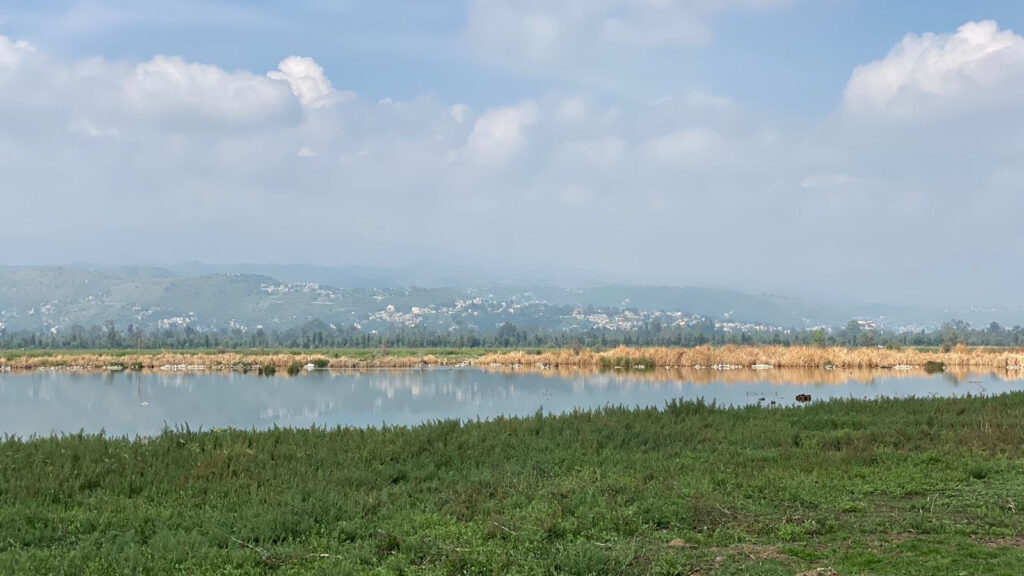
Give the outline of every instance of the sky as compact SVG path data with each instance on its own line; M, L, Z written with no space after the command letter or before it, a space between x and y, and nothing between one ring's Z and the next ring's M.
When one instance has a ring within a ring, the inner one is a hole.
M0 264L251 262L479 270L497 278L564 282L693 285L847 300L958 306L1024 306L1020 285L1024 240L1024 3L1008 0L549 0L201 2L92 1L10 3L0 11Z

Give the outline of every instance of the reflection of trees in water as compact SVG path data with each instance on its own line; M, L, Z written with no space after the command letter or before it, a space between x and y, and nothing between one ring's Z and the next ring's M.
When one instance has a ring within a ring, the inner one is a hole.
M536 410L537 405L567 409L615 403L661 405L663 398L703 396L707 399L744 397L743 385L757 391L751 402L763 396L790 399L797 391L786 391L783 386L814 386L868 385L862 391L855 388L841 394L873 396L876 383L890 392L899 391L901 384L920 393L959 393L1001 389L997 382L1022 380L1022 372L952 370L931 377L922 370L832 370L813 369L729 370L662 369L604 371L576 368L546 369L428 368L320 371L291 378L267 378L238 374L135 373L102 374L64 373L30 373L0 377L0 430L47 432L51 427L68 431L105 429L112 433L157 432L165 425L188 424L194 427L247 427L329 425L419 421L425 418L471 417ZM765 386L778 386L778 391L768 391Z

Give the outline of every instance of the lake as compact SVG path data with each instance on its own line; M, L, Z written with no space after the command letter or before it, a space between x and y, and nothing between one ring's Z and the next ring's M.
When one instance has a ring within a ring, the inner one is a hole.
M988 395L1024 389L1024 382L998 373L927 374L889 370L863 371L786 370L649 370L645 372L527 371L493 371L469 367L354 371L315 371L295 377L262 377L231 373L97 373L37 372L0 374L0 434L22 436L104 431L109 435L153 435L167 425L206 429L230 427L249 429L278 427L411 425L436 419L484 419L504 415L531 415L540 410L556 413L607 406L661 406L673 399L716 401L720 405L793 404L796 394L811 394L814 401L835 398Z

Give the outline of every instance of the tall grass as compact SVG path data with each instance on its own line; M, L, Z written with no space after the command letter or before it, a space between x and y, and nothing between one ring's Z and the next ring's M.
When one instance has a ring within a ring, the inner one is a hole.
M776 346L727 346L722 347L671 348L659 347L621 347L604 351L564 349L501 351L468 350L461 353L450 350L404 350L397 354L365 351L298 351L263 353L173 352L130 353L98 352L75 354L48 354L44 355L0 353L0 366L21 370L54 367L76 367L98 369L113 365L153 370L166 366L220 370L244 367L274 366L283 372L294 363L334 368L403 368L425 366L450 366L467 363L485 366L518 366L624 368L740 366L766 365L778 368L875 368L943 366L947 369L979 367L1024 371L1024 350L956 347L948 352L908 349L790 347Z
M552 378L569 379L588 378L588 387L600 381L599 375L611 376L621 380L670 383L687 382L699 385L708 384L748 384L755 382L783 385L819 385L842 384L853 382L871 382L883 377L888 380L915 379L930 376L929 372L923 367L895 370L880 368L848 368L829 370L817 368L780 368L768 370L720 370L686 367L620 370L604 365L599 367L587 366L553 366L542 369L528 364L518 367L502 365L486 366L483 370L510 373L528 371ZM942 372L945 378L957 383L965 383L987 375L1006 381L1024 380L1024 371L981 366L983 367L958 367L947 369Z
M739 346L729 345L724 347L668 348L660 347L642 348L622 347L600 352L589 350L553 350L534 353L519 351L488 354L476 361L479 365L497 365L598 366L619 365L642 362L663 367L682 367L726 365L747 367L760 364L776 367L811 368L890 368L896 366L923 366L930 361L950 367L991 367L1009 369L1024 369L1024 350L958 347L948 352L907 349L790 347L776 346Z
M276 430L262 432L170 430L146 441L83 435L0 442L0 574L559 574L889 574L1024 574L1024 515L1017 513L1024 487L1024 393L991 398L837 401L783 409L750 408L720 409L702 402L673 402L660 410L611 408L570 414L463 423L445 421L413 428Z
M255 371L262 366L273 366L283 371L293 364L304 365L311 363L318 367L343 368L403 368L430 365L446 366L465 362L466 358L428 354L419 356L402 355L398 356L381 354L352 357L347 356L331 357L321 354L299 353L204 353L166 352L147 354L116 354L100 352L85 354L20 355L8 358L0 357L0 366L6 366L16 370L77 367L87 369L102 369L109 366L132 367L148 370L159 370L164 367L192 370L226 370L243 368Z

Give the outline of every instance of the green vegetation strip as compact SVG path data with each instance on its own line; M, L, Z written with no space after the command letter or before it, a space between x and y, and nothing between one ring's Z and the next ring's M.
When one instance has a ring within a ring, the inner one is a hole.
M606 409L597 412L473 423L439 422L419 427L372 430L170 431L142 442L83 435L25 441L10 439L0 444L0 574L719 574L918 574L1024 574L1024 482L1024 393L992 398L839 401L787 409L750 408L722 410L699 403L674 403L661 410Z

